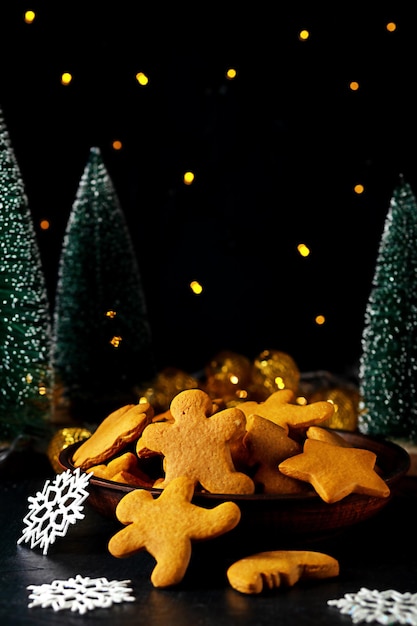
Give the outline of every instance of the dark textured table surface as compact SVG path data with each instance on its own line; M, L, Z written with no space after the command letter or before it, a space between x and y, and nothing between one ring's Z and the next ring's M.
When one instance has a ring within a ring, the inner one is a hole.
M37 548L31 549L28 544L16 544L23 531L23 517L27 513L28 497L41 490L46 479L54 476L46 458L33 454L19 458L0 470L0 624L62 624L95 624L163 626L169 625L220 626L227 624L247 626L265 626L293 624L299 626L315 624L338 626L352 623L352 619L326 603L330 599L342 598L346 593L356 593L363 587L380 590L395 589L400 592L417 592L417 527L416 523L417 477L407 476L401 480L391 501L374 517L332 537L323 538L303 548L322 551L338 559L340 564L340 575L334 579L309 581L300 581L292 587L280 587L255 596L242 594L231 588L226 577L226 568L240 552L242 557L251 553L250 536L246 545L229 547L225 537L194 545L190 565L181 584L171 589L155 589L150 581L150 574L156 562L145 551L125 559L115 559L107 550L107 541L120 527L116 521L102 517L86 503L84 509L85 517L70 528L66 536L56 540L45 555ZM28 585L50 584L53 580L70 578L78 575L93 578L105 577L109 580L130 580L135 601L92 610L84 614L38 607L28 608ZM281 538L277 537L276 544L268 547L272 550L282 549Z

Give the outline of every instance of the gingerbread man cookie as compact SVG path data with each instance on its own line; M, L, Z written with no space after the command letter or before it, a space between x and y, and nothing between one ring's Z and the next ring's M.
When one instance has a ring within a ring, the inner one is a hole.
M308 490L306 483L291 478L280 472L278 466L281 461L302 451L302 445L291 439L284 428L267 419L255 414L250 416L247 421L247 430L242 443L247 448L250 465L256 468L253 477L257 490L264 493L301 493Z
M151 574L151 582L156 587L168 587L178 584L183 579L191 558L193 540L206 540L217 537L231 530L239 523L241 516L240 508L233 502L224 502L208 510L191 503L195 486L193 480L184 476L181 476L172 480L155 500L150 492L142 489L134 490L122 498L116 508L116 515L120 522L126 526L111 538L108 545L109 553L118 558L128 557L139 551L146 550L156 559L156 565Z
M330 418L334 412L334 405L327 401L319 401L304 405L299 405L294 403L295 395L290 389L283 389L272 393L264 402L248 401L243 402L238 406L244 413L247 418L252 414L256 414L266 418L286 429L288 433L289 428L299 429L307 427L311 425L318 424Z
M210 493L253 494L255 489L253 481L247 474L237 471L233 463L230 447L231 442L244 435L246 427L246 418L238 408L231 408L213 413L212 401L206 392L198 389L183 390L172 399L170 410L174 421L151 423L144 430L137 443L136 452L140 458L142 449L147 456L150 449L164 456L164 465L165 477L157 483L157 488L164 488L177 476L187 476Z

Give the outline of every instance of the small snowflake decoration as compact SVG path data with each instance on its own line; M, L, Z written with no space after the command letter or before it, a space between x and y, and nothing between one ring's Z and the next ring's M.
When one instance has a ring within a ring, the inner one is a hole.
M84 518L83 509L83 504L88 495L87 487L92 473L82 473L79 467L74 472L67 470L55 477L54 481L46 480L42 492L37 492L36 497L28 497L29 509L23 521L26 526L17 543L30 542L30 547L33 548L39 545L43 550L43 554L46 555L50 545L54 543L56 538L65 536L70 525L76 523L76 521Z
M393 590L380 591L361 588L357 594L347 593L342 599L328 600L327 604L339 608L341 613L350 615L354 623L364 622L368 623L375 622L388 626L394 624L405 624L413 626L417 626L417 593L403 593Z
M50 607L55 611L68 610L84 614L88 611L98 608L108 608L114 604L136 600L130 593L132 589L126 586L132 582L128 580L119 581L115 580L109 581L104 577L94 579L78 575L67 580L54 580L51 584L33 585L28 586L30 602L28 608L39 607L45 608Z

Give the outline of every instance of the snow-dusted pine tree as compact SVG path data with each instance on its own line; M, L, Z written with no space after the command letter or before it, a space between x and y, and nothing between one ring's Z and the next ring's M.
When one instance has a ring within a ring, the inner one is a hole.
M53 321L53 362L56 391L56 414L65 410L71 418L98 422L113 410L125 404L138 402L137 387L155 376L155 371L151 341L151 334L142 282L132 242L116 191L102 158L100 148L92 147L77 192L67 225L60 258Z
M47 428L51 410L51 365L50 361L51 337L51 317L44 275L36 235L20 170L10 139L3 115L0 110L0 304L0 441L9 441L22 434L42 434Z
M417 228L417 202L410 185L402 179L393 193L386 219L378 253L372 287L366 309L359 374L361 402L361 412L359 418L359 428L362 433L417 442Z

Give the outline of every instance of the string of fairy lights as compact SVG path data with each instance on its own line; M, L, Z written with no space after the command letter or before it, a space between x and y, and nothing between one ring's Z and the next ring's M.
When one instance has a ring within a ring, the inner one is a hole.
M314 38L314 34L308 28L302 28L294 32L294 36L300 43L300 45L308 45L309 41ZM134 79L142 89L146 89L152 80L152 76L147 75L147 73L139 69L134 74ZM309 257L311 253L311 247L306 241L300 241L296 247L296 251L302 259ZM74 78L73 74L67 70L63 70L60 76L60 82L63 88L70 88ZM192 186L198 176L198 172L188 170L183 173L182 183L186 186ZM197 296L201 294L204 290L204 285L202 281L195 279L190 282L189 287L192 293ZM36 11L29 9L24 12L23 17L24 21L29 27L36 22L38 16ZM236 67L228 66L225 71L225 78L229 81L239 81L239 72ZM361 91L361 81L353 78L344 86L353 93ZM388 35L391 35L397 31L397 23L393 21L387 21L383 27ZM122 151L124 146L121 138L114 138L111 143L112 149L116 152ZM359 196L365 193L365 187L363 183L359 181L353 185L353 193ZM314 323L318 326L325 324L326 320L326 316L321 312L314 317ZM50 220L46 218L42 218L39 225L42 231L48 231L51 225Z

